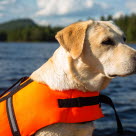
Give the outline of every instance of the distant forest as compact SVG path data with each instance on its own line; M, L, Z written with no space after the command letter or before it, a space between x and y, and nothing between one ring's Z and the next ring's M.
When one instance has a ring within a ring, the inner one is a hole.
M56 41L55 38L55 34L64 27L62 26L57 26L53 27L49 25L47 26L40 26L30 19L17 19L19 20L15 20L0 24L0 41L7 42L41 42L46 41L51 42ZM103 16L102 15L101 20L113 20L125 33L127 38L127 42L130 43L136 43L136 14L131 14L133 15L125 16L121 16L121 17L117 19L113 19L112 16L105 17Z

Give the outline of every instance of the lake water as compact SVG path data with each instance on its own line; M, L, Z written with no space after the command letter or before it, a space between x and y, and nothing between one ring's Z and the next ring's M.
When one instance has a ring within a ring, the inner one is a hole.
M6 89L20 78L24 76L28 76L35 70L39 67L46 61L47 61L54 51L59 45L56 43L0 43L0 91L2 91ZM126 133L122 136L136 136L136 75L132 75L132 76L121 78L115 78L111 83L102 93L107 95L111 97L114 102L115 105L123 125L125 132ZM115 134L116 128L116 124L113 110L109 107L105 105L103 105L103 110L106 116L106 117L96 121L95 122L96 129L94 133L94 136L117 136L116 132ZM136 45L129 45L131 46L135 48L136 48Z

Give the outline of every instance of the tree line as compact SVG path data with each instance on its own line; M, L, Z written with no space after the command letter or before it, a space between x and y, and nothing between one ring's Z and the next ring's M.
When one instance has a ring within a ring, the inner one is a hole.
M102 15L101 20L105 21L108 20L113 20L117 26L118 26L122 29L120 30L123 30L126 36L128 44L129 43L136 43L136 14L132 14L128 16L128 15L123 16L123 14L120 18L114 19L113 18L113 17L109 15L107 18L103 16Z
M11 23L7 24L5 28L4 29L4 25L0 27L0 41L13 42L13 41L22 42L22 41L33 42L31 41L38 42L47 41L49 42L56 41L55 38L55 34L60 30L64 27L63 26L59 26L53 27L49 25L50 26L38 26L37 24L33 25L26 25L27 24L25 20L25 26L18 27L14 27L17 26L17 20L16 23L12 23L12 26L13 27L8 27ZM127 42L132 43L136 43L136 14L134 14L127 16L129 15L122 16L119 18L115 19L114 20L112 16L105 17L103 16L102 15L101 20L113 20L125 33L127 38ZM33 24L32 22L31 20L31 24ZM24 21L23 19L22 24ZM30 24L30 19L29 22Z
M24 41L31 42L39 42L46 41L50 42L55 41L55 37L54 37L58 30L59 31L63 27L55 27L47 26L43 27L39 26L30 26L28 27L14 29L12 30L0 31L0 41L12 42L16 41L14 42L26 42Z

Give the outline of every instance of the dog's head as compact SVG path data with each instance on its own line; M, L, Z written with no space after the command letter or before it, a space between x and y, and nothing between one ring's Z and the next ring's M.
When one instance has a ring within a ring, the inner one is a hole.
M125 44L125 40L126 38L124 34L113 22L109 21L95 21L89 20L91 21L78 22L71 25L70 25L57 33L56 38L59 41L60 45L64 47L64 49L68 51L73 59L80 59L89 66L95 71L101 73L106 76L106 77L111 78L118 76L124 76L132 74L136 72L136 51Z

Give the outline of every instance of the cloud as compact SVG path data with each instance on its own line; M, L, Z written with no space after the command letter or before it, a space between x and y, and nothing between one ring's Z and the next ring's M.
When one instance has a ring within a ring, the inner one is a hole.
M115 19L117 19L121 17L122 16L124 16L124 13L121 11L117 12L113 15L114 20Z
M12 3L13 4L17 1L15 0L1 0L0 3L0 11L4 11L4 10L8 11L9 10L9 6L7 10L7 5L8 7L10 3L10 7Z
M4 14L0 13L0 18L4 16Z
M46 26L50 24L49 21L45 20L35 20L35 22L42 26Z
M39 8L39 12L38 10L36 14L38 16L44 16L59 15L64 15L75 12L80 11L82 11L86 9L92 8L94 4L94 0L68 0L64 2L64 0L49 0L51 1L47 0L37 0L37 4Z
M40 9L40 10L35 14L39 16L43 16L58 15L62 15L66 14L71 11L73 6L69 4L72 2L73 4L73 0L69 0L64 2L63 0L56 0L58 1L54 0L49 0L51 1L45 0L37 0L37 3Z
M0 5L5 5L9 3L9 1L7 0L3 1L0 1Z
M0 3L0 5L5 5L16 2L16 0L1 0Z
M0 5L0 10L6 9L5 8L5 7Z
M99 2L95 0L68 0L64 2L64 0L37 0L37 12L35 13L34 20L40 24L44 24L61 25L67 25L71 23L75 22L79 20L85 20L89 18L90 17L94 19L99 19L100 16L105 16L109 15L109 11L111 14L113 11L111 7L108 2L102 1Z
M89 18L90 17L93 19L98 19L102 16L114 15L112 16L116 18L117 18L123 14L129 14L136 11L135 4L136 6L136 0L102 0L52 0L0 0L0 11L1 17L0 22L8 21L8 20L20 18L30 18L40 24L45 25L49 24L54 25L67 25L71 23L75 22L79 20L85 20Z
M67 18L69 17L51 17L46 19L40 18L42 19L36 18L34 19L37 24L38 22L38 24L43 26L47 25L60 26L67 26L67 25L75 22L80 19L73 17Z
M131 12L136 13L136 1L134 0L128 0L130 1L126 1L126 6Z

